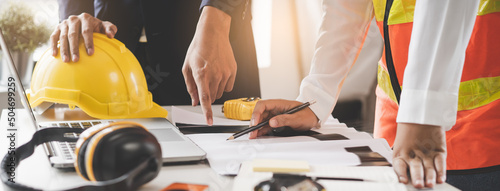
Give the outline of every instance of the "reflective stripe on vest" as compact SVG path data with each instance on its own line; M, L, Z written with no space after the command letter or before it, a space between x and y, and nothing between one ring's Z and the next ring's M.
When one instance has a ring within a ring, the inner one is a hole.
M475 73L469 77L469 71L466 69L471 66L466 64L464 67L464 72L460 86L458 106L458 111L469 110L477 108L488 104L500 98L500 76L474 77L479 75ZM408 23L411 25L413 21L413 17L416 0L394 0L388 20L388 25L395 25ZM378 83L380 87L391 99L397 103L390 81L390 78L386 68L380 62L378 72ZM500 12L500 0L480 0L478 11L479 16ZM379 25L383 22L386 0L373 0L376 18ZM486 60L480 60L479 63L493 63L495 58L490 57L494 59ZM397 70L398 76L402 76L404 69L398 66L399 70ZM401 64L403 63L396 63L402 59L395 57L395 65ZM409 29L408 33L410 33L411 27L398 32L402 32ZM401 46L393 45L398 48L402 48ZM472 37L471 42L475 40ZM407 35L408 39L410 34L406 34Z
M459 91L456 125L450 130L446 132L447 152L447 170L464 170L490 167L500 165L500 152L496 152L500 146L500 129L498 125L500 118L500 61L500 6L500 0L481 0L479 6L476 19L466 53ZM388 20L389 35L393 60L400 85L403 84L402 79L407 62L413 24L413 15L416 0L394 0ZM378 138L385 138L391 146L396 136L397 125L396 120L398 110L395 97L385 63L385 55L383 55L378 72L377 105L374 134ZM378 27L383 35L383 20L386 0L373 0Z
M458 103L458 111L474 109L488 104L500 98L500 76L495 77L491 77L479 78L473 80L465 81L460 83ZM377 77L379 86L384 92L392 101L397 102L395 97L387 70L379 63L378 69L378 73Z
M416 0L400 0L398 1L394 1L391 10L389 17L388 24L389 25L399 24L413 22L413 18L415 5ZM500 0L480 0L479 8L478 11L478 15L483 15L496 12L500 12ZM384 11L386 2L386 0L373 0L373 3L375 11L375 16L377 21L383 21L384 15L385 15Z

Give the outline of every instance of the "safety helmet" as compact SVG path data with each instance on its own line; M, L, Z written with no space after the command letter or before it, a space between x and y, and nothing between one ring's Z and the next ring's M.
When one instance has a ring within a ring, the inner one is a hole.
M53 57L49 49L45 52L37 63L33 72L31 83L31 89L27 93L28 98L32 107L38 106L44 102L48 102L66 104L72 109L76 106L80 108L89 115L93 117L102 119L121 118L132 118L167 117L168 112L163 108L152 101L152 94L148 91L146 79L142 69L139 63L133 54L127 49L123 43L115 39L111 39L102 34L94 33L93 37L94 45L94 53L91 57L87 55L83 40L81 40L79 45L80 57L79 61L66 63L62 61L60 54L55 57Z

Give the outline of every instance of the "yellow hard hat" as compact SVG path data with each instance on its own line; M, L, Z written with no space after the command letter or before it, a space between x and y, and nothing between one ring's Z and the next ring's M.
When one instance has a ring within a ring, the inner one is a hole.
M133 54L127 49L123 43L115 39L110 39L102 34L94 33L93 39L94 43L94 53L91 57L86 54L86 49L82 39L79 45L80 57L79 61L75 63L66 63L62 61L60 54L55 57L52 56L50 49L45 52L37 63L33 72L31 83L31 88L27 95L32 107L35 107L45 102L68 104L71 109L77 106L89 115L93 117L102 119L121 118L132 118L167 117L168 112L164 109L152 101L152 94L148 91L147 84L143 71L139 63Z

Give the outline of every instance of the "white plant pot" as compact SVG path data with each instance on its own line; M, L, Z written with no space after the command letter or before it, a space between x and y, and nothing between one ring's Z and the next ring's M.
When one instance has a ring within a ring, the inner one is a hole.
M11 53L13 61L13 62L17 70L20 79L25 87L25 88L29 87L30 82L34 66L34 63L32 57L32 52L22 52L16 51ZM1 77L0 84L3 86L7 85L8 79L8 78L13 76L9 67L7 63L7 57L6 55L2 55L1 64L2 65L1 70Z

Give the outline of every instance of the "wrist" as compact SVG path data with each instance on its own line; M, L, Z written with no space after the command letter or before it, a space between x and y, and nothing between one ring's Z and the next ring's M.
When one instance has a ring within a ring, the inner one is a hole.
M231 21L231 16L224 12L214 7L209 6L205 6L202 11L197 27L197 31L200 30L204 32L210 32L215 34L219 34L229 36L230 27Z
M444 128L440 126L428 125L417 124L411 123L398 123L396 136L395 145L400 144L416 144L429 143L445 145L445 133Z

